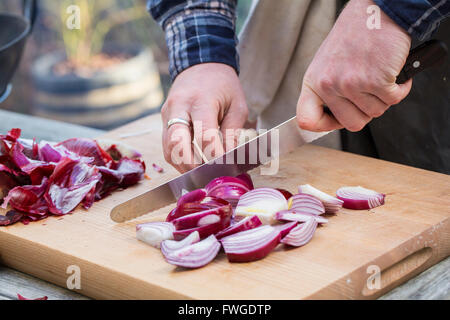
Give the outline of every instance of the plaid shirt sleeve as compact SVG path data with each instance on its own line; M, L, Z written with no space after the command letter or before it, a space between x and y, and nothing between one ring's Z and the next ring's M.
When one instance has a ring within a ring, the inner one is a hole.
M450 16L450 0L374 0L377 5L392 19L400 26L413 36L421 40L428 38L438 28L441 21Z
M235 32L235 15L237 0L190 0L186 1L176 0L148 0L148 9L153 18L158 22L165 32L166 40L169 49L170 73L173 80L181 72L191 66L202 63L213 62L227 64L239 72L239 61L236 47L237 43Z

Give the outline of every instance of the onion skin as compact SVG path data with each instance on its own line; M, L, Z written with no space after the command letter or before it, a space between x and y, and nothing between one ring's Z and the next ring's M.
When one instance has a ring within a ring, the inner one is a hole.
M359 187L343 187L337 190L336 194L339 199L343 201L343 207L348 209L359 210L366 210L374 208L383 205L385 201L385 194L382 194L375 191L358 186Z
M248 230L261 226L262 224L261 220L256 216L250 216L252 217L247 217L236 223L236 224L232 225L216 234L216 238L220 240L220 239L233 234L244 231Z
M215 235L210 235L209 237L201 241L181 248L177 250L167 252L164 256L167 262L174 265L181 267L190 268L199 268L204 266L211 262L217 255L221 247L220 242L213 236Z

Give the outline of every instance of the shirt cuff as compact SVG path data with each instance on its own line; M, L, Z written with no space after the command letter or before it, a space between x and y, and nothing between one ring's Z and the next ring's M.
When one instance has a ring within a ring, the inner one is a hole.
M420 40L423 40L431 36L433 32L437 29L442 20L450 16L450 1L446 0L410 1L412 0L398 0L394 1L390 0L373 0L387 15L412 36Z
M238 41L235 35L234 22L228 17L215 13L202 12L197 12L183 13L169 20L164 27L169 53L171 79L175 79L178 74L191 66L203 63L222 63L233 67L239 74L239 60L236 47Z

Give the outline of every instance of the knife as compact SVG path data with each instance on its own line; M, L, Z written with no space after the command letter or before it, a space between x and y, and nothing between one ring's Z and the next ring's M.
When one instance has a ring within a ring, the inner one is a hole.
M120 204L113 208L110 214L112 220L119 223L133 219L173 203L185 192L204 187L209 182L213 179L222 176L235 176L258 167L262 164L269 163L305 144L313 141L331 132L312 132L298 128L295 116L272 129L241 145L218 158L214 159L159 186L136 197ZM397 83L401 84L427 68L444 62L447 54L447 49L443 41L431 40L411 50L404 67L397 78Z

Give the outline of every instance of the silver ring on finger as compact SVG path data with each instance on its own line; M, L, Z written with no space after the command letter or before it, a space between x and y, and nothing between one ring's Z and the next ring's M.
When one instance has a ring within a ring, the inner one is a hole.
M176 124L180 124L187 125L185 126L191 127L191 122L188 121L184 119L180 118L171 118L167 123L167 129L169 129L172 125Z

